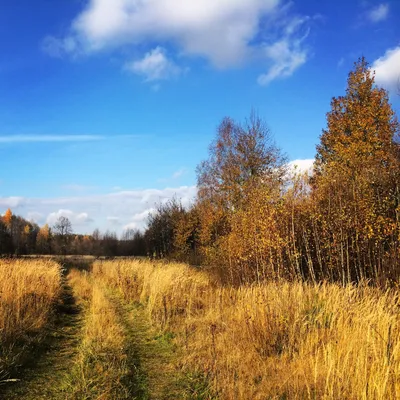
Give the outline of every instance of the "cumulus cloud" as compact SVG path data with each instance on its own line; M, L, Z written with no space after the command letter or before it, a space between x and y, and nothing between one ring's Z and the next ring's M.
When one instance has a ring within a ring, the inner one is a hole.
M380 22L384 20L388 17L389 11L389 5L386 3L381 3L375 7L370 10L367 14L368 19L372 22L375 23Z
M126 64L125 69L131 72L145 77L146 82L169 79L182 73L182 69L178 67L175 63L168 59L165 49L157 46L156 48L147 53L143 58Z
M284 6L282 0L201 0L193 1L171 0L87 0L83 11L72 21L69 31L65 37L58 38L49 36L43 41L43 49L53 56L92 54L97 52L114 50L123 47L130 46L135 49L145 48L150 42L154 48L135 60L125 64L125 68L145 76L146 80L152 81L178 75L183 70L166 56L165 47L174 48L180 57L201 56L218 68L225 68L239 65L262 58L269 69L265 75L259 78L261 83L266 83L275 78L289 76L308 59L299 28L308 22L308 17L290 16L290 7ZM277 54L282 49L283 55Z
M61 209L56 212L52 212L47 216L46 223L50 225L54 225L60 217L65 217L69 219L71 223L71 224L80 226L85 225L93 221L86 212L83 212L79 213L66 209Z
M387 50L384 56L381 57L374 61L372 65L372 69L376 71L376 83L388 89L392 89L396 88L399 82L400 78L400 46L392 49Z
M96 227L103 231L109 229L116 230L119 234L125 225L130 224L136 228L141 229L145 227L149 212L153 211L156 203L176 197L182 200L183 205L188 206L195 196L197 191L195 186L184 186L175 188L134 190L114 192L102 195L87 195L67 197L45 198L0 197L0 214L10 207L15 214L34 220L40 225L47 223L52 226L61 215L70 219L74 231L78 233L91 233Z

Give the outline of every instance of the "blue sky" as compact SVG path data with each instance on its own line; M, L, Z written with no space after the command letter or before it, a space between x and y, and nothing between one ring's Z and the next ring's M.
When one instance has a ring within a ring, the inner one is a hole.
M0 213L10 206L14 212L42 225L47 222L51 225L60 214L69 217L76 232L91 232L96 226L121 232L125 227L142 227L148 212L156 201L176 194L188 203L195 193L195 167L204 158L217 126L225 115L241 121L254 109L266 120L278 144L292 161L312 159L332 98L345 92L347 74L358 57L364 55L376 71L378 84L389 90L393 107L399 112L400 97L396 95L396 85L400 75L400 1L394 0L385 2L360 0L338 2L265 0L200 0L193 2L178 0L17 0L0 4L0 196Z

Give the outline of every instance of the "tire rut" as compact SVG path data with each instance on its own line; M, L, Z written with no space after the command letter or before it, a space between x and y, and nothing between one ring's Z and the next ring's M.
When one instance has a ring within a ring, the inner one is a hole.
M141 304L130 304L124 301L121 295L112 291L108 291L110 300L115 304L119 319L126 333L126 337L128 345L127 356L128 354L128 364L134 376L134 383L135 387L134 394L136 399L145 400L165 400L180 399L184 398L183 393L180 393L176 371L174 367L175 351L168 335L157 334L151 326L147 312Z

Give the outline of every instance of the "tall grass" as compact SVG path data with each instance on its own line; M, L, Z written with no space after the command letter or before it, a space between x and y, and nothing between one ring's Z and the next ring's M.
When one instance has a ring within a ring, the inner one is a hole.
M177 344L184 350L184 367L207 376L218 396L223 399L400 399L400 300L397 292L379 290L364 285L342 287L332 284L322 283L318 285L302 283L274 282L239 288L219 287L206 273L181 264L160 264L128 260L96 262L93 268L94 276L121 290L127 300L141 302L146 305L149 315L158 327L175 332Z
M68 376L66 384L71 398L78 399L94 398L99 399L132 399L130 385L131 372L127 363L127 352L126 333L119 316L118 304L114 303L101 283L93 280L87 272L83 271L71 270L68 276L71 285L80 305L84 309L85 321L82 337L74 367Z
M24 347L31 341L41 334L43 328L49 320L61 290L61 273L59 264L53 261L40 259L34 260L12 260L0 259L0 380L6 376L7 371L15 365L24 351Z

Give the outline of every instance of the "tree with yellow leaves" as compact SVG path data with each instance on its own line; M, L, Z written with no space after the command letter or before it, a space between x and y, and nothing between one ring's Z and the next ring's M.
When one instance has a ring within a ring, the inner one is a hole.
M387 269L392 268L399 256L397 240L399 229L398 211L400 196L399 186L400 178L399 125L394 112L389 103L387 91L375 86L374 75L365 59L361 57L349 75L346 95L332 99L331 110L327 115L327 129L321 134L321 142L317 147L313 193L314 200L318 206L317 215L319 231L318 235L325 245L320 254L320 258L331 272L331 277L347 282L371 277L376 278Z
M274 265L271 254L279 239L270 222L275 214L275 205L279 199L286 171L285 158L277 147L265 122L253 112L243 125L229 118L225 118L219 126L216 138L209 150L209 158L201 163L197 169L198 181L198 199L197 206L200 211L200 228L198 234L206 260L210 264L222 266L219 271L233 281L240 282L274 275Z
M13 216L12 212L10 208L8 208L5 213L3 217L3 220L8 230L9 229L11 231L12 222L13 218Z
M50 254L51 246L51 231L48 224L45 224L39 231L37 236L36 243L36 248L38 253L41 254Z

